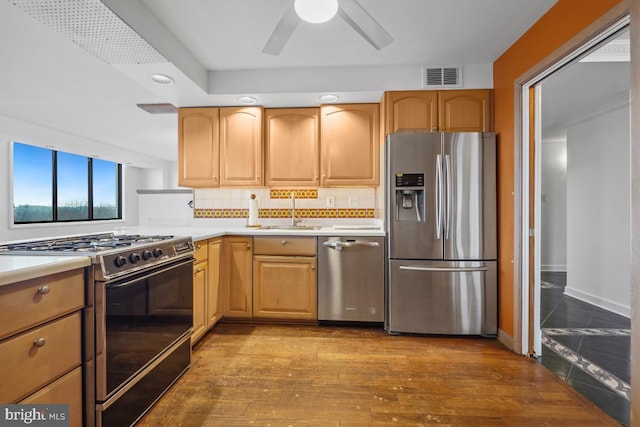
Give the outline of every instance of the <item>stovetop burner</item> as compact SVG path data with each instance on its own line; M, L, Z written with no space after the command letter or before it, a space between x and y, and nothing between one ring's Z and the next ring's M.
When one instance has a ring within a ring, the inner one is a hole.
M4 251L15 252L23 251L32 252L96 252L139 244L157 242L171 239L175 236L167 235L117 235L110 233L101 234L88 235L46 240L34 241L3 245L0 245L0 252Z

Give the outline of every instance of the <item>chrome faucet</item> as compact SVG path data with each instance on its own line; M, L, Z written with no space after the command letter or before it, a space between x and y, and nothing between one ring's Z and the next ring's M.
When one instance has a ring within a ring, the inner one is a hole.
M291 203L292 211L291 220L291 224L294 228L297 224L301 222L301 220L295 218L295 210L296 212L295 205L295 193L293 190L291 193Z

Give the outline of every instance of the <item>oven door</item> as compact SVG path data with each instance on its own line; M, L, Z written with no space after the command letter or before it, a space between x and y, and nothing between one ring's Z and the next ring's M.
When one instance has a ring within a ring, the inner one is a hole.
M165 350L191 334L193 305L193 259L189 258L126 278L122 278L112 282L96 282L96 397L98 402L104 402L115 394L147 367L162 357Z

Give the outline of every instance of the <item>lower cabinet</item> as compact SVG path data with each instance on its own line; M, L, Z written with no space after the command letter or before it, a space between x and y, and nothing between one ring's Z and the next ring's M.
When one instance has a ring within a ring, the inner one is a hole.
M191 342L194 344L203 337L205 333L213 327L221 317L220 298L220 262L222 239L217 237L216 239L204 240L198 241L194 244L196 248L195 259L193 270L193 330Z
M317 278L316 237L301 237L279 236L277 237L254 237L253 275L253 317L258 318L269 318L303 320L317 320Z
M317 320L317 291L316 268L316 257L278 256L260 256L254 256L253 263L254 276L253 283L253 316L257 318L268 318Z
M253 237L239 236L229 236L223 238L223 253L222 257L223 261L222 276L222 316L226 318L252 318L252 258L253 254L252 247Z

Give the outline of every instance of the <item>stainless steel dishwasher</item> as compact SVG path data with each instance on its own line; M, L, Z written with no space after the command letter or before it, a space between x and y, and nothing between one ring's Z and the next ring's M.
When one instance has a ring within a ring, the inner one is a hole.
M374 322L376 323L385 321L384 310L385 250L384 237L351 236L331 237L319 237L318 238L318 321Z

